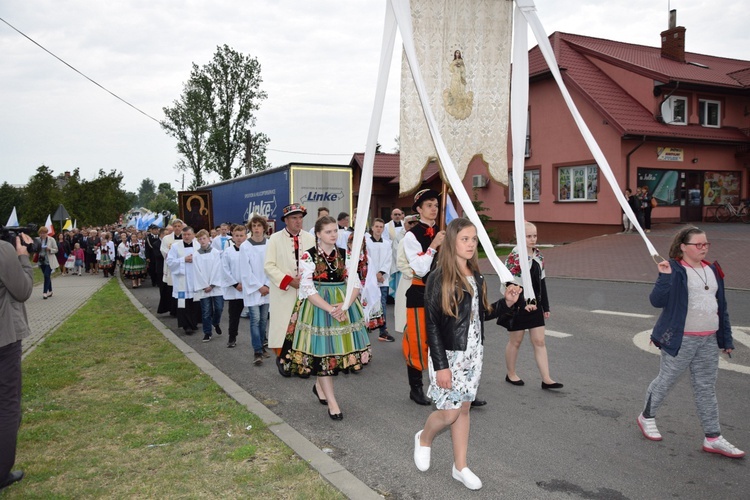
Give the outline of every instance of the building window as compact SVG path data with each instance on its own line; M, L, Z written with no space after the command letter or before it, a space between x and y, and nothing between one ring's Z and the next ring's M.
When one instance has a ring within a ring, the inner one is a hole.
M713 127L717 128L720 127L720 115L721 107L719 101L707 100L699 100L699 121L702 126L709 127Z
M523 189L523 202L539 202L540 188L540 172L539 168L534 170L528 170L524 172ZM509 177L510 182L509 185L509 201L514 202L514 197L512 173Z
M686 97L672 96L663 102L661 109L663 119L666 124L677 125L687 125L687 107L688 101Z
M591 201L597 199L598 181L598 169L596 164L571 167L562 167L558 169L558 190L557 199L560 201Z

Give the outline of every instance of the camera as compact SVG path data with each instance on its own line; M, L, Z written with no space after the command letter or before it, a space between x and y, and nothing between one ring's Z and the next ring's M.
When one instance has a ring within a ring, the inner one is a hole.
M0 225L0 239L9 243L15 248L16 246L16 237L23 233L31 237L33 241L30 243L23 243L26 247L29 254L38 253L41 249L41 244L38 238L37 238L32 235L37 233L38 226L34 224L30 224L24 227L18 226L4 226Z

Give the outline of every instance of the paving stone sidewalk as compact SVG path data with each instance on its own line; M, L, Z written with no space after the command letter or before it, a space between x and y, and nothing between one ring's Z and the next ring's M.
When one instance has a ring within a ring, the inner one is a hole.
M619 233L600 236L550 248L541 249L545 259L545 272L548 277L604 280L611 281L642 282L654 283L658 273L656 266L643 240L638 233L625 234ZM725 282L728 289L750 290L750 260L747 255L750 244L750 224L734 223L704 223L696 225L706 232L708 239L712 245L707 258L711 262L718 260L726 276ZM661 257L668 258L669 247L674 236L685 224L656 224L647 235ZM496 274L487 260L483 259L480 263L482 271L489 274ZM539 234L539 242L544 244L544 234Z

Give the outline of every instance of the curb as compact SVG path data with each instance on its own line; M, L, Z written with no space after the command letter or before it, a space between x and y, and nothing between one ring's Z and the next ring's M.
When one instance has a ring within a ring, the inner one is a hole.
M358 478L308 440L212 364L182 340L137 300L118 276L119 285L136 309L180 351L202 371L210 377L232 398L260 418L274 434L319 473L321 477L350 499L366 499L381 500L385 497L378 494Z

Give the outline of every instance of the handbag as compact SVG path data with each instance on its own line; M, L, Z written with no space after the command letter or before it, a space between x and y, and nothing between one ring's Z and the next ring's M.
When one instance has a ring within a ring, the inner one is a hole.
M72 255L69 255L65 263L64 267L67 269L73 269L75 266L75 260L76 262L75 256L71 254Z
M34 253L32 257L32 262L37 263L38 263L39 259L39 253Z
M656 208L658 206L658 202L657 201L653 196L650 201L650 204L652 208Z

